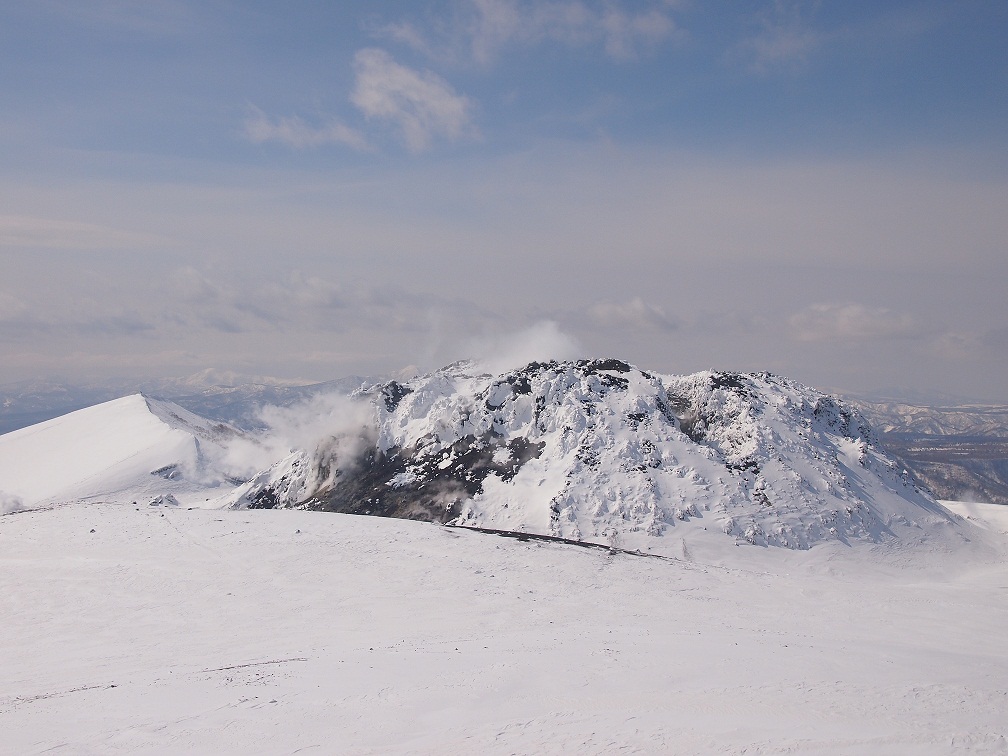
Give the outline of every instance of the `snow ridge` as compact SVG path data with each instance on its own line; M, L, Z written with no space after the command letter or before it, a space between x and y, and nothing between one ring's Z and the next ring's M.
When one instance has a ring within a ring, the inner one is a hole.
M212 464L222 456L225 445L241 434L226 424L206 420L171 402L135 394L81 410L0 436L0 492L22 508L46 503L91 499L128 501L168 494L201 493L209 486L232 485Z

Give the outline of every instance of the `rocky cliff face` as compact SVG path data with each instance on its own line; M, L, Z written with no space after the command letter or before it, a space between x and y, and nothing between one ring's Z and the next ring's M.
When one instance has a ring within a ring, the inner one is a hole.
M277 463L235 493L233 506L302 508L416 518L649 548L657 539L703 531L744 543L802 549L827 540L880 542L896 538L925 538L955 521L879 449L866 419L840 401L783 378L767 374L700 373L686 376L657 375L611 360L535 363L501 375L481 374L476 364L460 363L405 383L387 382L357 395L372 406L371 421L352 431L334 435Z

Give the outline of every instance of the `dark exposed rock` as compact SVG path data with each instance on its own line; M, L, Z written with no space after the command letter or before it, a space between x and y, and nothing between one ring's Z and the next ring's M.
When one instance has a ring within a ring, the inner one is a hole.
M733 391L747 397L749 393L748 387L745 383L742 375L736 373L722 372L712 373L710 380L711 389L720 389Z
M395 448L383 453L370 447L350 464L329 490L315 494L304 505L307 509L447 522L459 516L461 502L481 493L484 480L492 473L508 483L530 459L538 458L544 446L543 442L533 443L521 436L505 443L491 433L479 438L468 435L432 454L424 453L422 444L410 449ZM506 450L506 454L496 455L499 450Z
M257 492L251 496L248 505L248 509L272 509L277 508L280 504L280 499L276 492L271 489L267 488Z
M627 363L617 359L603 359L593 360L587 363L587 367L592 371L614 371L622 373L628 373L632 371L632 367Z
M814 417L829 428L848 438L855 440L862 439L870 443L874 442L872 430L866 420L856 411L830 396L824 396L817 400L812 412Z
M384 400L386 409L390 412L394 411L402 399L413 390L395 381L391 381L381 387L380 392Z

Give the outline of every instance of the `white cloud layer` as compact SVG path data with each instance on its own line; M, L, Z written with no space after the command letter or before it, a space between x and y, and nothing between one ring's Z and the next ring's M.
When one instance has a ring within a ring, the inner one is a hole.
M601 46L607 56L617 59L632 58L674 36L677 28L668 9L672 2L654 3L639 10L627 10L615 3L592 3L575 0L555 2L523 2L519 0L470 0L465 5L467 11L459 15L454 26L440 32L440 36L435 42L427 32L407 22L393 23L380 30L382 36L406 45L432 58L469 57L482 64L493 62L508 45L529 45L553 42L573 47Z
M17 215L0 215L0 248L56 249L63 250L124 249L148 247L163 240L156 236L98 224L52 218Z
M801 341L816 342L842 341L847 342L862 342L872 340L910 337L920 334L913 317L881 307L871 307L858 303L839 304L816 304L790 317L790 324L797 339Z
M388 120L397 126L407 147L414 152L425 150L436 136L457 139L473 131L471 121L471 103L467 98L455 92L449 83L431 71L420 72L397 63L387 52L376 48L365 48L356 54L354 60L356 83L350 99L366 117Z
M384 372L412 362L427 370L484 350L467 349L474 336L504 332L552 319L586 346L584 356L617 356L653 370L677 372L708 368L770 369L816 385L890 385L927 371L927 380L964 394L1002 396L1005 348L948 337L941 355L931 346L941 332L982 333L1005 321L1003 240L1008 232L1008 196L1000 183L965 180L940 163L802 163L726 165L601 146L550 145L524 156L442 163L419 161L408 170L375 171L365 182L354 169L321 178L287 170L250 174L231 187L92 181L85 196L75 184L40 191L24 180L0 182L10 214L42 218L64 207L102 227L115 228L128 216L134 229L170 241L146 253L47 253L48 266L22 251L6 254L0 289L0 365L7 381L51 372L188 373L211 364L243 371L317 378ZM859 344L872 368L840 375ZM882 374L888 363L902 375Z
M602 302L591 307L589 313L592 320L598 327L619 330L629 329L671 331L677 327L675 321L669 317L661 307L648 303L640 297L635 297L628 301L621 303Z
M357 131L341 122L334 120L323 126L317 127L310 126L299 117L282 117L274 121L256 107L244 125L246 137L254 143L277 142L296 149L300 149L335 144L345 145L361 151L372 149L364 136Z
M822 36L808 23L805 12L809 4L790 0L777 0L758 16L759 31L740 44L741 57L748 60L752 69L763 74L776 66L802 64L807 58L822 42Z

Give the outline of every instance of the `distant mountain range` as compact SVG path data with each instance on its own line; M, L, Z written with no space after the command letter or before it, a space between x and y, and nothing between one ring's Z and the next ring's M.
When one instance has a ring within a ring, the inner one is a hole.
M911 403L905 400L878 398L870 400L847 396L847 400L867 417L879 434L881 443L941 499L1008 504L1008 406L973 403L927 405Z
M932 404L924 403L911 403L906 400L867 398L844 394L846 400L856 405L871 422L878 432L886 435L897 434L911 435L984 437L1008 439L1008 405L993 405L969 402Z
M375 383L380 379L351 376L320 383L287 380L260 376L245 376L230 372L206 370L185 378L118 380L80 384L71 384L52 381L31 381L0 386L0 434L57 417L76 410L136 393L171 400L195 413L249 430L263 429L257 411L264 406L288 406L311 396L327 393L349 393L365 385Z

